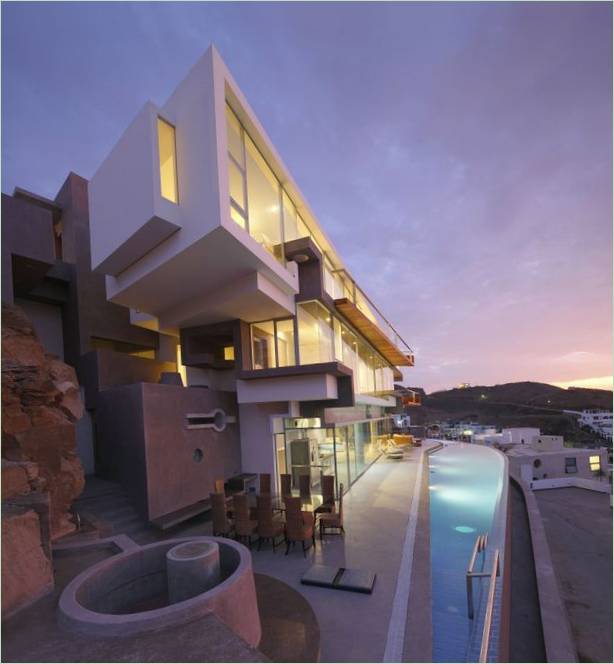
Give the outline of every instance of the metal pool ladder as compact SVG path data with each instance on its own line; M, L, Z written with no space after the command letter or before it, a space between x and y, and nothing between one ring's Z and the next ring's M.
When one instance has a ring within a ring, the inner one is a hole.
M469 619L474 619L473 578L481 578L488 577L490 578L487 603L480 650L479 662L486 662L487 660L494 607L494 602L496 586L496 578L500 575L499 554L499 549L495 550L492 570L489 572L475 572L474 567L478 554L484 552L488 543L488 535L485 533L476 538L466 575L467 600L468 614Z

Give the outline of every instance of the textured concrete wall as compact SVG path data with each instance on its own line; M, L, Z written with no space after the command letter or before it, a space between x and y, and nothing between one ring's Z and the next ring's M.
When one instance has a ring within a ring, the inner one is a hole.
M171 385L141 383L108 389L100 392L97 415L97 426L99 437L97 452L100 467L105 476L119 480L130 494L134 503L145 517L154 519L209 497L216 479L225 479L241 471L241 452L237 421L228 423L224 431L218 432L211 428L188 428L187 414L207 414L219 407L229 416L238 419L236 400L232 393L214 391L204 388L184 388Z

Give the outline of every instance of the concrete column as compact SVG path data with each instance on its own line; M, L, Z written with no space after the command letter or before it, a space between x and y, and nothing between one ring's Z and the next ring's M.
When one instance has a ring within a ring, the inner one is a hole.
M185 600L205 592L220 583L220 560L219 545L215 542L185 542L170 549L166 555L169 600L171 604Z

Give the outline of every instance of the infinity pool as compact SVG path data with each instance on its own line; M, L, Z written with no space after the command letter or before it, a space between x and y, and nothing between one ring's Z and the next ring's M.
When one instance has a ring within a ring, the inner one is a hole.
M504 529L498 508L507 482L504 456L497 452L482 446L458 443L449 445L431 455L429 459L430 534L431 542L433 655L434 662L458 662L475 661L475 645L481 634L484 603L480 600L487 593L488 580L474 580L475 620L469 620L467 613L466 571L476 538L479 534L488 533L489 539L486 561L486 572L489 568L490 552L497 548L503 552ZM478 556L475 570L480 572L483 556Z

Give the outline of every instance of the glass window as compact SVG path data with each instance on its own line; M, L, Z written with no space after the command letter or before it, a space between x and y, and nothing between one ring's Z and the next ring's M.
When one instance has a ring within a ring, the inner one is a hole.
M227 128L228 150L240 166L244 167L244 159L241 132L241 126L237 118L228 105L226 106L227 123Z
M338 319L339 318L334 317L333 321L334 337L335 359L343 363L343 336L342 325Z
M600 470L600 458L598 455L594 455L589 457L589 461L590 469L592 472L596 472Z
M334 354L333 349L333 340L332 317L326 308L316 302L309 302L298 305L299 353L300 364L312 364L333 361Z
M232 346L228 346L224 347L223 352L224 360L229 361L233 361L235 360L235 356L234 347Z
M158 139L160 170L161 196L174 203L178 203L176 167L175 128L164 120L158 117Z
M231 216L232 220L236 222L241 228L246 229L246 224L245 217L238 209L231 205Z
M565 460L565 473L569 474L573 473L577 473L577 462L575 457L566 457Z
M283 193L283 211L284 233L284 237L285 241L290 241L300 238L298 227L298 218L295 206L294 205L284 190Z
M229 191L231 199L243 212L246 208L245 201L244 180L244 176L242 172L232 159L229 159Z
M253 369L265 369L275 367L274 325L272 321L268 321L251 325L252 351L252 363Z
M283 260L283 252L281 231L280 196L280 187L273 173L262 157L251 139L245 134L247 166L247 185L249 205L248 215L250 235L268 251L279 260Z
M294 319L276 321L277 353L278 361L277 366L282 367L295 365L295 349L294 326Z

